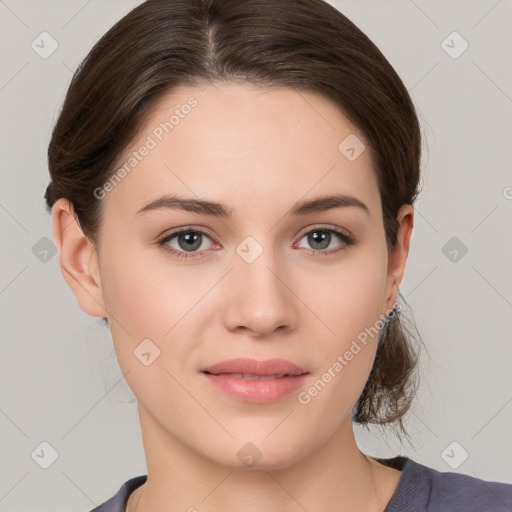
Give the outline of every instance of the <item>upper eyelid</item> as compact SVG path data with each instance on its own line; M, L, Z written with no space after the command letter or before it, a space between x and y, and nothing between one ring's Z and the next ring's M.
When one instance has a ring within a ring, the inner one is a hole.
M181 233L186 232L198 232L202 234L206 234L208 236L217 243L217 237L210 232L207 228L201 227L187 226L182 227L173 229L159 236L157 240L162 240L169 237L173 237ZM348 237L353 238L353 236L351 232L345 228L328 226L317 224L304 229L300 235L300 239L306 234L316 229L335 232L339 231Z
M210 238L213 243L219 245L217 237L211 234L207 228L202 227L184 226L184 227L176 229L162 235L158 238L157 243L162 244L167 243L179 234L189 232L197 232ZM351 232L345 228L337 227L330 227L317 224L304 229L300 234L297 241L299 241L307 234L316 229L319 230L331 232L338 238L340 242L345 243L347 240L343 240L343 236L347 237L350 243L355 243L355 239ZM198 251L199 253L204 251Z
M181 228L176 228L175 230L171 230L159 236L157 240L161 242L166 239L172 238L182 233L191 232L197 232L206 235L210 238L216 243L219 243L216 236L210 233L207 228L198 228L186 226Z

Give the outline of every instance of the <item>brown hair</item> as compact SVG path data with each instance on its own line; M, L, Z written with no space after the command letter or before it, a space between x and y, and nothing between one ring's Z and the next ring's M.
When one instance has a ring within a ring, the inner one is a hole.
M97 245L102 205L93 191L105 184L115 171L116 163L136 134L149 111L163 95L182 85L199 85L211 82L231 81L267 87L284 87L317 93L332 101L364 137L371 155L380 192L387 246L389 251L395 246L398 230L397 213L402 204L412 204L418 195L421 143L419 123L408 91L386 58L365 34L333 6L321 0L148 0L129 12L98 41L74 74L48 148L50 179L45 195L48 213L56 200L63 197L71 202L83 234ZM375 361L367 383L352 413L355 422L385 424L397 421L404 433L402 419L412 402L417 386L414 379L417 356L410 342L414 339L401 323L399 311L383 324Z

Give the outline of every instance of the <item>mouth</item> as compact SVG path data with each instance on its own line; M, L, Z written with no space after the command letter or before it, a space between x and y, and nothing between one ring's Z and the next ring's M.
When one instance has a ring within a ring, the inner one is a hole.
M281 378L287 376L294 376L309 373L305 369L287 360L277 358L259 361L255 359L245 358L237 358L220 362L210 366L201 369L201 371L207 373L215 375L224 374L236 375L240 378L263 377Z
M274 359L263 361L239 358L225 361L201 370L200 371L216 389L239 401L261 404L275 402L286 397L298 389L303 383L309 372L302 368L288 361L281 359Z
M285 374L279 375L278 374L272 375L245 374L241 373L213 373L205 371L204 373L212 375L228 375L233 378L249 380L270 380L283 378L288 377L295 377L296 375Z

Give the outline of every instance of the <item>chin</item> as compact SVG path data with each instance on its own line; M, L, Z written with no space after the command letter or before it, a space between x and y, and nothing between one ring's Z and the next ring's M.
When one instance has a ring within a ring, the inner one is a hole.
M304 445L299 446L299 439L295 442L290 437L280 436L276 436L274 440L266 439L261 434L253 436L247 435L230 442L224 449L229 453L216 454L212 454L211 460L221 465L228 467L233 470L262 471L273 471L287 468L294 464L304 456L307 450Z

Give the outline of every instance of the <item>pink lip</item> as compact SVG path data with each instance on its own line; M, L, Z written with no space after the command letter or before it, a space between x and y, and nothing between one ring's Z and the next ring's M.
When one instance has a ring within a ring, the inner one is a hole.
M291 393L300 387L308 374L306 370L288 361L281 359L271 359L263 361L259 361L253 359L239 358L221 362L200 370L205 375L211 383L219 389L236 398L246 402L257 403L267 403L275 401ZM257 380L258 377L268 377L264 380ZM276 376L276 378L267 378L271 376Z

